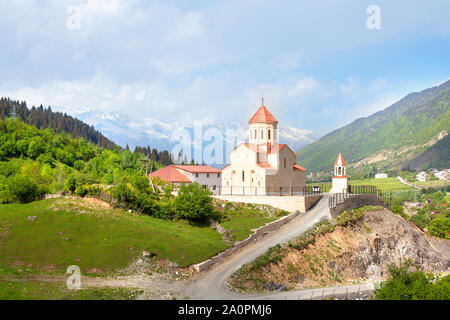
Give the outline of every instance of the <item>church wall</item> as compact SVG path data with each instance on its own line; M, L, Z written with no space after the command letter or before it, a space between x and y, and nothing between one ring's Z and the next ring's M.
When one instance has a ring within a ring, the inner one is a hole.
M276 189L281 187L286 188L291 187L301 187L305 186L306 182L306 173L292 168L295 163L295 158L292 151L289 148L285 147L278 153L269 155L270 161L275 161L274 158L276 158L276 162L279 164L279 168L275 175L267 175L267 186L272 189ZM284 159L286 159L286 168L284 165Z
M253 151L244 146L240 146L230 154L231 165L226 168L222 171L222 190L227 193L231 191L230 187L233 187L235 192L241 192L242 194L242 188L238 191L240 187L246 187L245 192L253 194L255 190L251 190L250 188L257 188L262 190L265 186L265 170L257 165L257 154ZM244 181L242 181L242 171L244 171Z

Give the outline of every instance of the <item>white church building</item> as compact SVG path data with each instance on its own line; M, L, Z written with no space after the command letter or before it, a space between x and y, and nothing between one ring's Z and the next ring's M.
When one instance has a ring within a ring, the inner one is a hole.
M256 195L277 194L291 194L301 192L306 184L306 170L295 162L297 155L287 144L278 144L278 121L269 111L264 104L264 99L262 105L249 121L249 141L240 145L230 153L230 164L222 170L222 194Z

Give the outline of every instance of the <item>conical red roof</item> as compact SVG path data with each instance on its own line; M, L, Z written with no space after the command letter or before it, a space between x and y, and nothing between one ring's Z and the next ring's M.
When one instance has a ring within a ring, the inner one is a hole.
M347 164L343 157L342 158L342 154L340 152L334 164L335 166L339 165L340 166L346 166Z
M278 123L278 121L269 111L263 104L249 121L249 124L254 123Z

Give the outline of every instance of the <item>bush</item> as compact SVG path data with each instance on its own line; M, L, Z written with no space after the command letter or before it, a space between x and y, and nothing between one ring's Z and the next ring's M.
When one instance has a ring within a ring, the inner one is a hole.
M446 217L438 217L440 218L433 219L428 226L428 233L431 235L442 238L449 239L450 239L450 219Z
M390 264L388 267L389 275L388 280L381 284L381 287L375 291L375 295L378 300L450 300L450 274L441 279L431 274L426 274L418 268L412 269L410 260L400 261L398 265L396 264Z
M272 263L275 263L282 260L282 254L281 256L282 249L281 245L277 244L276 246L270 248L262 255L255 259L253 263L251 264L250 269L252 271L258 270L265 266L266 266Z
M213 216L214 212L211 195L210 191L202 187L197 183L193 183L186 186L185 185L181 186L179 190L178 195L174 200L174 206L177 217L185 219L192 221L200 220L204 220L209 217Z
M336 218L336 224L340 226L345 226L351 224L352 224L357 221L363 217L363 211L353 210L349 211L346 211L342 213L338 216Z
M422 230L426 228L430 222L430 218L424 213L418 213L414 215L413 215L410 220L415 224Z
M65 182L64 187L65 191L72 193L74 193L77 187L77 181L76 177L72 174L70 174L67 178Z
M392 212L395 214L399 215L405 219L408 219L408 216L404 213L404 209L403 206L395 205L392 208Z
M38 190L38 186L32 179L25 175L17 175L10 179L8 188L10 192L18 201L23 203L30 202L36 199L40 195Z

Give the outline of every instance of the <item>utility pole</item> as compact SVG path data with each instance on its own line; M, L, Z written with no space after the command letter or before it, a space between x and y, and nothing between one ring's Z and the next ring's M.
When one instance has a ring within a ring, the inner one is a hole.
M152 187L153 192L155 193L155 189L150 176L153 170L153 160L152 162L151 171L150 169L150 174L149 176L148 168L148 164L150 161L151 160L147 157L144 158L139 160L143 162L143 164L140 170L142 173L142 171L145 165L146 170L145 173L146 175L149 179L149 183Z
M13 107L11 114L10 112L11 117L15 120L16 118L16 107L14 104Z

